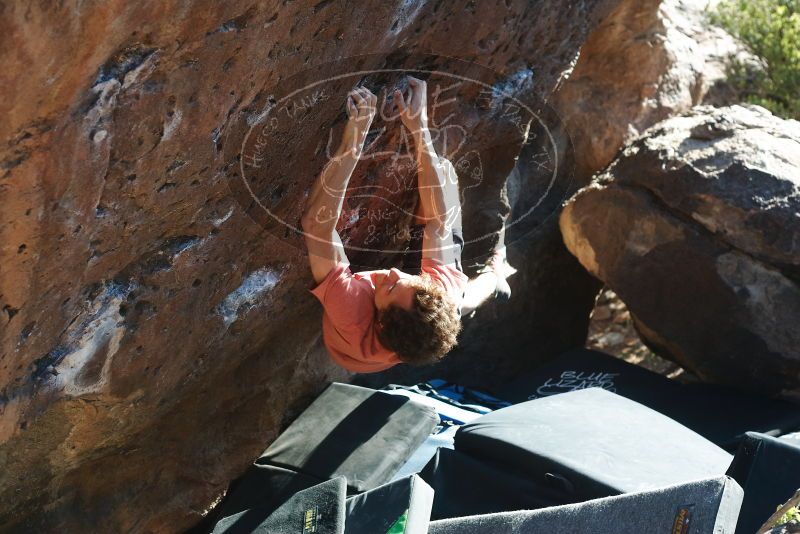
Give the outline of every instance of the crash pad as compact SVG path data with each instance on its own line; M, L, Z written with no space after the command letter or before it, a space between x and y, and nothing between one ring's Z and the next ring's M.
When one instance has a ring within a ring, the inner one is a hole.
M255 463L283 467L319 479L327 479L339 476L346 477L350 494L367 491L390 481L395 473L432 432L438 422L438 416L433 408L412 402L408 398L348 384L333 383L275 440Z
M429 534L541 534L564 533L623 534L663 533L686 534L694 533L733 534L742 500L742 489L734 480L723 476L694 481L678 485L588 501L581 503L534 510L528 510L462 517L431 522Z
M463 426L457 431L454 441L455 449L477 459L504 466L508 471L523 474L540 485L548 484L560 487L574 502L624 493L636 492L724 474L730 464L732 456L706 439L671 419L645 406L600 388L590 388L525 402L487 414Z
M800 405L787 401L770 398L717 385L700 383L683 384L600 351L585 349L575 349L544 365L522 374L494 392L502 399L515 403L591 387L599 387L638 402L673 419L727 450L733 452L748 430L776 436L800 429Z

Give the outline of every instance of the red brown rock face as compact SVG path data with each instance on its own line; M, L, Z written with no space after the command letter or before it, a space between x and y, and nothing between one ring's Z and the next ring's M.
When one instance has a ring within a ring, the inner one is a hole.
M586 33L615 3L611 1L563 2L384 2L370 3L284 1L267 3L197 1L28 4L19 2L0 9L3 99L0 103L0 446L0 523L9 530L50 531L174 532L192 524L233 478L276 436L282 422L330 380L347 378L329 364L319 342L320 310L306 290L311 280L303 250L249 218L228 189L231 163L227 135L261 92L303 69L366 52L384 54L390 64L402 64L394 55L400 48L461 58L497 69L502 77L527 68L535 73L529 93L546 98L577 53ZM270 163L272 177L294 176L293 187L279 194L287 212L297 209L320 169L303 153L291 153L298 140L320 138L320 131L298 128L285 140L286 156ZM339 103L325 111L335 117ZM374 265L386 259L363 257ZM503 176L501 163L492 171Z

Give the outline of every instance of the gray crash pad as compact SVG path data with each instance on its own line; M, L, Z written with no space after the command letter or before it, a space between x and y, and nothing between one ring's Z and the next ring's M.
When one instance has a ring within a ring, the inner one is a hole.
M743 494L741 487L734 480L722 476L654 490L598 499L580 503L535 510L507 512L432 521L429 530L429 534L543 534L566 533L621 534L675 533L680 534L733 534L735 529Z

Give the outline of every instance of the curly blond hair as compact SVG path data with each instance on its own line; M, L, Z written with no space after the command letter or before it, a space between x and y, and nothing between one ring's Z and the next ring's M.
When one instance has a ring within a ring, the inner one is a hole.
M446 355L457 343L457 337L461 329L460 315L455 303L440 284L433 280L426 272L411 281L416 290L413 299L412 309L408 310L392 305L386 309L377 311L378 328L377 332L378 340L387 348L395 352L402 361L414 365L423 365L436 362Z

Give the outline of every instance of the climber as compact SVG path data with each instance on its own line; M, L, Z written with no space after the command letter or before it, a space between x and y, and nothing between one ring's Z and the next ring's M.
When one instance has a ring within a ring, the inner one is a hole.
M428 127L426 82L409 76L407 95L396 89L391 98L402 123L412 133L417 149L419 205L415 218L419 230L411 240L421 244L422 255L415 267L414 260L406 261L402 270L396 268L352 273L335 225L340 217L348 182L361 155L368 131L376 112L377 97L364 86L349 92L346 104L348 119L339 149L326 165L310 192L301 221L313 276L317 286L311 291L323 305L323 341L333 360L350 371L364 373L381 371L399 363L424 364L436 362L454 347L461 327L460 318L493 296L511 296L505 279L508 270L502 238L491 259L475 279L469 281L461 268L460 258L464 243L461 233L461 210L456 172L451 163L436 154Z

